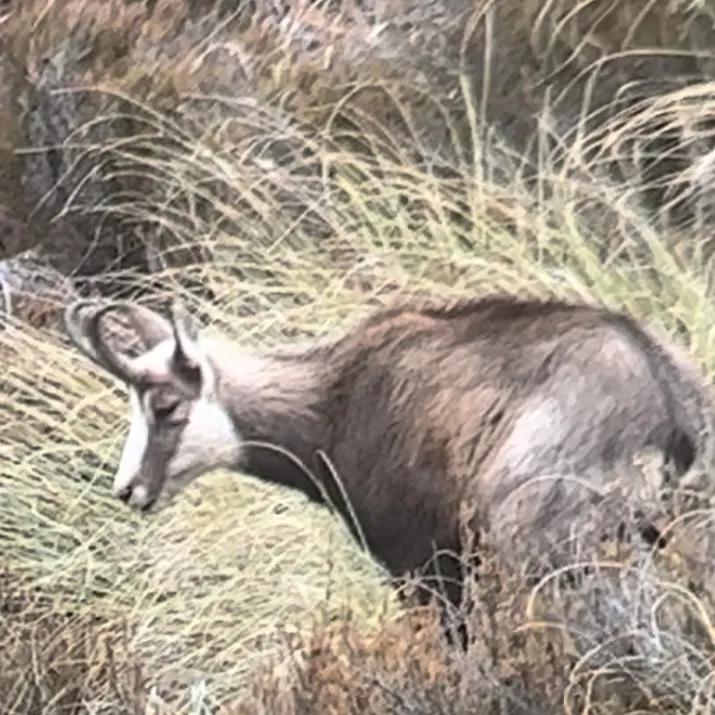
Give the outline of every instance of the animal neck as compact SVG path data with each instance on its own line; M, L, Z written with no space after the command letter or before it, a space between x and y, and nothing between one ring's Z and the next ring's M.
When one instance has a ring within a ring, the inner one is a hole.
M217 375L217 388L221 399L228 407L236 429L244 445L237 469L266 481L283 485L301 491L313 501L322 502L321 490L316 482L315 465L315 451L323 447L322 441L327 428L323 381L319 380L321 361L309 350L283 351L263 354L244 352L232 346L223 346L215 354L221 355L220 360L213 360Z

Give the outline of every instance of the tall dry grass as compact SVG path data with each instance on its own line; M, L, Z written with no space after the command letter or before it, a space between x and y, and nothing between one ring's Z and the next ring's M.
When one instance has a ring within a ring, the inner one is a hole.
M524 220L510 196L515 183L542 192L560 191L545 178L557 173L572 182L608 178L619 183L619 197L642 199L648 210L706 237L712 210L709 186L712 127L708 120L714 78L712 12L708 3L594 0L469 2L465 0L307 1L291 3L262 0L251 2L27 0L0 16L0 153L0 217L4 250L13 251L39 237L57 265L84 275L120 268L175 266L207 257L206 250L184 240L207 221L238 234L244 225L238 218L250 212L259 237L275 237L296 223L318 238L332 237L334 228L322 214L327 178L344 152L370 160L374 170L385 160L434 174L450 193L448 209L470 234L480 229L470 213L483 175L502 191L490 198L490 215L520 226ZM148 159L159 170L171 156L198 136L218 155L230 152L265 199L245 198L225 171L184 175L168 194L157 189L156 176L144 176ZM424 208L419 198L403 193L393 175L393 200ZM608 212L598 232L607 243L618 215ZM185 181L211 185L210 197L182 190ZM138 205L165 207L164 221L153 220ZM238 213L213 212L212 204L219 196ZM475 173L476 185L464 186L459 177ZM703 243L688 235L687 245Z
M285 23L203 15L200 4L145 6L75 2L27 3L2 26L12 30L3 58L18 57L34 71L6 86L38 98L34 144L10 153L35 179L24 184L69 240L81 228L84 242L110 236L98 264L108 276L128 241L144 242L153 273L113 272L113 288L124 295L179 293L207 322L254 346L313 336L338 325L351 311L396 292L428 289L443 296L496 289L591 299L626 309L678 335L710 372L715 366L713 301L703 239L662 229L639 201L637 180L618 182L602 166L603 155L616 153L637 128L679 117L687 130L710 114L710 84L666 91L582 135L559 162L542 153L527 177L519 168L522 155L485 128L473 86L458 73L430 74L427 86L408 83L400 63L345 35L359 20L327 23L311 54L307 19L293 6ZM0 641L14 644L0 653L0 690L5 712L88 713L201 712L196 687L205 687L212 702L235 703L226 713L534 713L711 712L712 617L709 512L680 540L677 553L655 564L605 552L602 576L567 594L548 580L551 630L542 611L529 611L531 592L495 568L483 582L475 626L483 644L469 660L441 648L430 619L419 633L395 618L399 611L380 571L330 515L296 495L224 472L205 478L162 514L145 520L118 507L108 490L126 425L124 394L118 386L70 350L60 335L12 319L0 333L3 370L0 403L0 545L12 592L0 605ZM415 54L416 73L436 50L396 12L378 50ZM56 154L40 149L43 118L53 127ZM465 17L443 3L452 30ZM72 181L59 201L57 174ZM84 42L89 55L74 57Z

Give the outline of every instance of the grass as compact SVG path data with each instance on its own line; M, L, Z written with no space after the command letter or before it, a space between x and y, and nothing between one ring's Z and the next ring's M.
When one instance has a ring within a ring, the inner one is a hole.
M0 404L0 556L8 574L0 607L0 641L14 644L0 655L0 693L7 693L4 713L201 713L197 699L205 683L210 702L234 703L228 713L581 713L664 712L711 712L712 608L708 595L713 561L701 554L655 566L602 555L621 566L569 597L549 581L558 633L570 632L571 648L547 632L545 614L528 612L530 590L495 569L481 587L482 605L473 622L483 636L483 650L469 662L435 644L433 620L417 631L403 620L381 570L351 542L342 523L295 495L241 476L218 473L201 480L163 514L143 519L118 506L110 495L111 478L126 427L125 396L117 385L89 365L57 335L13 320L0 334L4 368ZM226 77L207 91L211 53L192 44L195 83L176 87L180 72L164 57L121 75L104 65L50 94L60 107L92 97L102 109L90 121L73 115L63 148L84 183L101 195L72 193L57 215L99 216L111 226L140 227L150 235L153 276L124 271L111 276L124 293L180 293L206 321L250 346L319 335L389 294L425 289L445 297L494 289L595 300L626 309L680 336L710 374L715 368L715 308L708 266L697 249L703 237L664 229L639 205L633 187L604 179L596 156L589 164L575 149L561 166L546 154L534 166L534 186L511 166L520 159L497 142L484 141L472 88L465 83L428 97L429 112L443 113L451 144L442 168L413 120L415 92L390 74L371 84L358 73L340 86L338 69L320 92L308 80L320 76L314 61L287 52L276 27L262 26L241 37L245 49L271 36L276 68L265 57L245 93L234 92ZM666 93L584 138L616 151L626 133L667 111L695 125L694 91ZM45 3L38 38L60 31L56 3ZM679 547L708 553L709 523L704 522ZM137 47L151 40L152 26L136 21L136 7L126 21ZM630 656L595 645L598 634L635 642ZM219 54L227 78L240 73L238 54ZM174 52L173 26L157 35ZM182 113L159 102L181 96ZM155 94L141 88L156 74ZM379 120L367 110L380 97Z
M158 520L142 520L117 510L109 492L111 471L120 443L124 404L111 390L68 353L27 336L13 340L12 347L34 357L34 366L47 365L33 376L30 365L12 360L5 384L13 398L7 404L16 421L5 420L3 429L2 526L3 559L16 577L40 587L44 593L61 595L61 602L78 613L128 619L136 625L135 647L146 663L160 692L209 676L218 695L237 689L274 639L272 629L280 622L297 623L325 604L328 592L353 592L356 606L368 614L383 597L374 568L346 540L337 524L292 495L224 475L208 479L197 507L190 496ZM216 681L211 664L220 664L221 674Z
M124 397L120 389L57 339L23 325L0 333L6 368L3 376L0 540L5 564L23 584L33 584L52 597L52 610L69 609L79 617L101 617L111 630L129 621L131 651L160 697L170 703L185 696L191 684L205 679L213 699L226 702L247 696L258 666L285 658L285 630L308 639L313 624L329 624L349 604L357 631L374 629L396 612L393 595L382 582L380 570L349 540L344 527L324 511L306 504L300 497L240 476L210 475L161 515L146 520L119 508L110 495L110 481L126 425ZM436 179L413 170L402 186L432 203L434 219L426 226L431 239L404 230L405 215L384 211L391 201L391 179L374 180L369 202L357 187L341 184L351 195L352 226L382 226L381 233L353 229L337 235L355 255L354 275L366 274L361 283L319 251L244 244L221 235L221 251L241 251L243 279L217 260L197 268L216 296L210 304L192 297L208 320L251 346L317 333L339 324L355 307L389 290L430 289L444 295L501 287L543 294L578 295L623 306L671 328L682 322L703 364L710 366L712 301L696 268L682 270L646 222L639 225L644 239L650 240L660 289L655 292L650 272L623 265L604 266L593 254L573 206L546 207L551 215L562 215L562 226L544 231L532 247L484 222L481 244L473 251L461 250L438 197L424 188ZM167 271L163 277L165 289L182 292L183 271ZM565 258L559 267L538 260L537 254L553 247ZM384 248L381 237L394 232L401 236L399 246ZM181 161L198 162L193 155L175 158L177 176L182 170ZM352 665L365 664L360 649L353 648ZM411 676L421 683L422 665Z

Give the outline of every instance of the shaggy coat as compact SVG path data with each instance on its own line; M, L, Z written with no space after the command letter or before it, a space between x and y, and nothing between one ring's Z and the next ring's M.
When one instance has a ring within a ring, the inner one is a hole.
M177 309L170 322L138 306L73 304L66 313L68 333L78 347L129 385L134 417L115 485L116 495L140 509L155 507L197 476L217 467L229 467L300 491L316 502L331 502L378 560L397 578L421 569L425 579L440 571L449 602L461 599L461 571L449 556L434 557L437 551L461 551L460 514L466 506L468 526L486 534L504 560L518 566L531 553L541 553L594 512L593 495L643 450L657 449L676 476L684 475L698 456L707 424L704 383L697 367L685 354L629 316L592 305L494 296L450 304L409 302L377 310L347 330L304 347L251 354L226 338L205 336L190 317ZM144 342L146 353L135 359L122 358L101 338L100 324L113 311L125 313ZM574 475L582 486L570 485Z

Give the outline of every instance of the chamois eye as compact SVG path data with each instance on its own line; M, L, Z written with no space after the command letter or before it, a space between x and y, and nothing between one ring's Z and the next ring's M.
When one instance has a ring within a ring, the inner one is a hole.
M154 409L154 413L156 421L169 419L174 413L179 405L179 400L174 402L168 403L156 406Z

